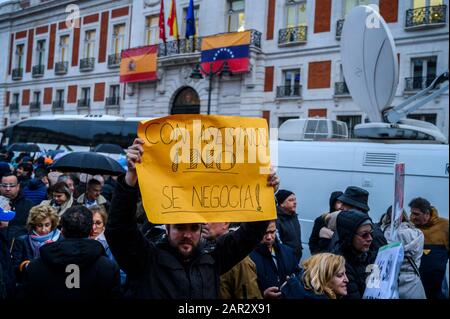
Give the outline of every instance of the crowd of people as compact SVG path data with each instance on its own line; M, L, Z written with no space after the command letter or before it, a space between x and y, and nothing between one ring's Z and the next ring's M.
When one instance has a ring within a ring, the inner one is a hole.
M277 215L275 220L231 224L227 222L153 225L146 219L137 182L136 164L142 161L143 141L137 138L127 151L127 173L117 178L112 176L82 176L78 173L64 173L51 171L52 158L46 157L34 159L27 154L15 154L1 150L0 156L0 299L42 298L71 299L112 298L163 299L362 299L365 289L369 266L374 263L380 248L393 241L391 223L392 207L388 208L380 221L373 221L369 213L369 193L360 187L352 186L331 193L328 212L318 212L309 240L310 257L306 257L302 247L300 222L301 210L297 210L297 196L291 191L279 188L280 180L274 172L267 177L268 186L274 187ZM448 298L445 276L449 250L449 224L425 198L418 197L409 202L410 214L403 212L395 240L401 242L404 248L404 256L398 280L399 299L439 299Z

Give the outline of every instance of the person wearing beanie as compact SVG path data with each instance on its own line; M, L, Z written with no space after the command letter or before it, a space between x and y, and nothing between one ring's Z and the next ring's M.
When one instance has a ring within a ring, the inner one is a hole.
M330 240L333 235L334 231L327 227L329 218L331 213L338 211L341 209L342 202L337 199L344 193L340 191L335 191L331 193L329 201L329 211L319 216L315 219L312 232L309 241L309 246L311 254L314 254L323 252L327 252L330 242Z
M374 263L376 258L376 252L370 249L373 239L373 225L372 221L368 215L356 210L344 210L337 215L336 228L339 238L339 249L337 252L345 258L346 262L345 269L349 281L347 287L347 299L361 299L364 293L366 286L366 277L370 273L366 272L367 266Z
M296 209L297 203L296 196L292 191L281 189L275 195L278 204L277 207L277 216L276 225L281 243L285 244L293 249L298 263L299 263L302 256L301 230Z

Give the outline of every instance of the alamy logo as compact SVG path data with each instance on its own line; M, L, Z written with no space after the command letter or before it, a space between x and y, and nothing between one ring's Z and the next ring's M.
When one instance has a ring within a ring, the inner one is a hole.
M378 5L374 4L371 4L367 6L377 12L373 12L367 8L366 9L366 13L370 13L367 17L366 22L366 26L368 29L379 28L380 28L380 22L379 9Z
M65 285L66 284L67 289L80 288L80 270L78 265L72 264L70 264L66 266L65 272L70 274L66 277Z
M66 26L68 29L75 28L80 28L80 11L79 6L74 4L69 4L66 8L65 12L69 14L66 18L65 23L66 21Z

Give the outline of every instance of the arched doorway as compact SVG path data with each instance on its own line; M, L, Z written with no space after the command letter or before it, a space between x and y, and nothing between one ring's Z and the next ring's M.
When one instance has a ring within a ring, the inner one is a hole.
M186 87L178 92L174 100L171 110L171 114L200 114L200 100L198 95L196 91L190 87Z

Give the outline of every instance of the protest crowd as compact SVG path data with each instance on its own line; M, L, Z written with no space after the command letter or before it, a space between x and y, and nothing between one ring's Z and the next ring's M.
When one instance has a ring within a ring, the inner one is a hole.
M15 154L2 149L0 156L0 299L46 298L51 299L82 299L105 298L150 299L362 299L367 285L368 267L374 263L381 248L392 242L390 199L386 199L386 211L381 220L372 220L368 204L369 192L362 188L350 185L345 189L332 192L329 197L329 209L325 212L317 211L309 242L310 257L302 249L300 224L301 206L292 190L279 189L280 180L275 173L268 174L267 185L274 188L277 216L275 220L238 223L223 222L156 225L148 222L139 189L136 163L140 163L143 153L142 140L137 139L127 150L127 173L119 176L91 175L51 171L53 160L50 156L35 159L25 153ZM425 198L417 197L408 203L409 212L403 211L396 239L403 244L404 254L397 282L399 299L447 299L446 270L449 253L449 220L440 217L437 208Z

